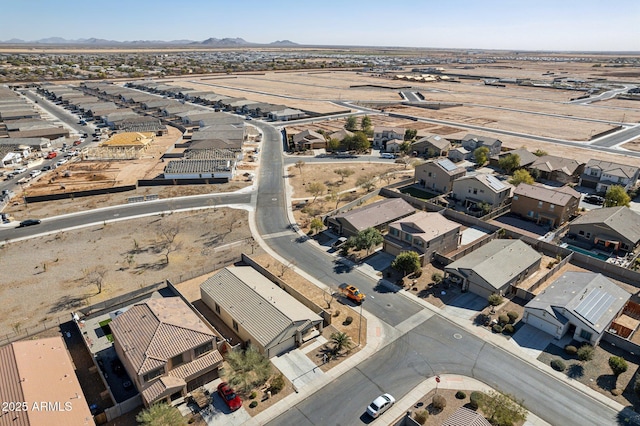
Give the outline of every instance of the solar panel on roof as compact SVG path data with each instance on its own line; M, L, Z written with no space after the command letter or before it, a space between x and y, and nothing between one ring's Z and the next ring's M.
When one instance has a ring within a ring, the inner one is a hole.
M453 162L448 159L438 160L438 164L447 171L449 172L455 170L457 167Z
M615 299L614 296L598 288L594 288L578 305L575 311L590 323L595 324L609 308Z
M488 183L490 187L497 191L505 188L505 185L495 177L487 174L486 178Z

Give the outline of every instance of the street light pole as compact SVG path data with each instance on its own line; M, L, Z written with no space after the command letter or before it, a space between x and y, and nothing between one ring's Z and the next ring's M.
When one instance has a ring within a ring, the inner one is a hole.
M358 346L360 346L361 342L361 330L362 316L362 312L364 300L360 302L360 317L359 321L358 338Z

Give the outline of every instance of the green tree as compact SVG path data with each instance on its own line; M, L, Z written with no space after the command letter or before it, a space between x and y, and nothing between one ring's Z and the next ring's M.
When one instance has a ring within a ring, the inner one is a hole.
M606 207L625 206L629 207L631 199L622 186L618 185L612 185L607 191L604 198L605 198L604 205Z
M480 407L491 424L497 426L511 426L516 423L524 421L526 418L527 412L520 401L509 395L494 391L490 391L482 396L479 402Z
M514 172L511 179L509 181L512 185L517 186L522 183L532 184L536 181L534 179L528 171L523 169L519 169Z
M520 158L518 154L509 154L499 159L498 164L499 162L499 167L503 169L507 174L510 174L516 169L520 166Z
M317 233L321 231L324 227L324 225L321 219L319 218L313 218L311 221L310 226L311 230L315 233Z
M314 197L312 201L312 203L316 201L317 197L326 191L326 187L323 183L315 181L316 182L311 182L307 185L306 190L309 193Z
M443 281L443 277L441 273L435 272L431 275L431 279L433 283L437 285Z
M411 149L411 144L409 141L405 141L399 146L400 152L401 152L407 155L410 153Z
M549 153L541 149L537 149L533 154L539 157L545 156Z
M325 199L332 202L335 201L335 209L337 209L340 201L342 200L342 194L334 189L331 189L331 190Z
M237 387L244 392L247 392L253 388L264 384L271 374L271 365L270 361L250 344L247 349L243 351L231 351L227 354L226 358L231 370L224 372L228 379L230 384Z
M489 152L490 152L488 148L484 146L481 146L473 151L473 155L474 159L478 166L482 166L483 165L488 161L489 157L488 158Z
M339 169L335 169L333 172L341 177L341 179L340 183L343 183L345 178L347 178L354 174L356 172L352 169L348 168L341 168Z
M338 151L341 145L341 141L335 138L330 138L327 143L327 149L332 152Z
M182 415L178 409L165 403L157 403L152 405L148 408L140 412L136 417L136 421L143 426L179 426L187 424L186 418L182 416Z
M368 132L371 127L372 123L370 117L366 115L362 117L361 122L361 130L366 133L367 132Z
M417 130L415 129L407 129L405 130L404 139L406 141L411 141L416 138L417 134Z
M353 149L358 152L363 152L367 151L370 147L370 143L367 135L363 132L355 132L353 138Z
M383 242L384 238L381 233L377 229L373 228L368 228L364 230L357 233L353 241L354 245L357 250L366 250L366 254L369 255L371 248L375 247Z
M362 187L368 191L371 191L375 186L375 176L371 175L367 175L365 176L361 176L357 179L356 184L356 186L361 187Z
M628 365L625 359L621 357L617 356L611 356L608 361L610 367L616 378L623 373L627 371Z
M351 131L355 131L357 128L357 121L356 117L352 115L352 116L347 117L347 119L345 125L345 129Z
M403 251L397 255L395 259L392 261L391 266L400 272L405 276L418 271L421 267L420 260L418 253L411 251Z
M333 332L330 337L332 342L334 346L333 350L336 355L340 353L344 349L350 350L353 346L352 340L350 336L344 332Z

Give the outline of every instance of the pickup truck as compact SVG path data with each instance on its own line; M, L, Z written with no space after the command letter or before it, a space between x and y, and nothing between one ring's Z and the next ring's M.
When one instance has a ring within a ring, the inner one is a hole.
M355 287L348 284L344 283L339 286L339 290L342 295L356 303L360 304L365 300L366 296L362 293Z

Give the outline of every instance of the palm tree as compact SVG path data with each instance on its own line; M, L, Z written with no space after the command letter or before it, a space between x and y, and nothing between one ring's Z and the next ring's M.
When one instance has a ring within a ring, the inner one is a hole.
M343 348L349 350L353 347L353 343L350 336L343 332L336 332L330 335L331 340L334 345L334 353L336 354L340 353Z

